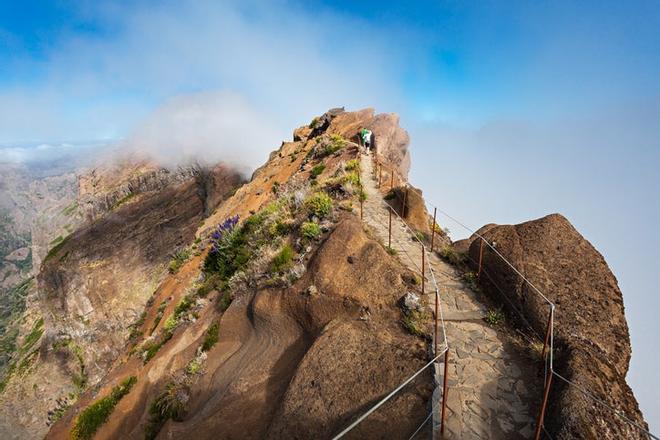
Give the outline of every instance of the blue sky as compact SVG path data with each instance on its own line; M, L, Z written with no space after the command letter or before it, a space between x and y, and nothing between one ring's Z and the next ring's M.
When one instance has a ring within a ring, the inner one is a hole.
M652 427L660 431L660 403L654 392L660 389L660 378L654 372L659 356L655 347L660 328L660 296L655 294L660 240L660 176L660 2L568 1L538 2L333 2L214 2L210 1L158 2L18 2L0 1L0 154L15 161L34 157L33 145L69 146L82 142L124 139L135 147L175 162L181 154L227 159L246 167L258 165L295 127L327 109L341 104L353 109L370 106L399 113L411 135L413 160L412 181L422 187L429 199L476 228L488 222L513 223L555 212L562 212L603 253L621 283L633 344L633 357L628 378ZM460 229L447 223L457 239Z

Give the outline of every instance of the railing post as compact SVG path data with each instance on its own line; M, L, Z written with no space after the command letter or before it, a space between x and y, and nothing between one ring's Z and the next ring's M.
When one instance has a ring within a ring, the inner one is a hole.
M547 352L551 330L552 310L551 308L547 324L546 331L542 353L542 359L544 363Z
M434 340L434 356L438 356L438 336L439 302L439 296L438 289L436 286L435 293L435 317Z
M432 226L431 246L431 253L433 252L434 248L434 239L436 224L436 220L437 208L434 207L433 221Z
M541 430L543 425L544 417L545 412L553 375L552 370L550 373L545 384L544 394L541 408L537 419L537 423L535 435L535 440L539 440L540 438Z
M479 261L479 265L477 275L477 277L479 277L482 270L482 266L483 252L484 242L483 238L480 238L480 242Z
M382 187L381 186L382 174L382 165L380 165L379 168L379 173L378 184L378 188Z
M448 347L445 347L444 367L443 388L442 398L441 413L441 427L440 431L441 435L444 435L445 429L445 418L447 399L448 385L447 387L448 365L449 351Z
M389 218L388 235L388 248L392 249L391 248L391 236L392 218L392 209L390 206L388 210L389 214Z
M423 243L421 243L422 258L421 275L422 279L421 282L422 294L426 293L425 292L425 249Z

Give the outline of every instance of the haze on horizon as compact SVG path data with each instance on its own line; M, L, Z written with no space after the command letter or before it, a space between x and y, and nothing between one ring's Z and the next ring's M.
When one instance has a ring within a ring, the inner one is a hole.
M101 145L116 143L157 156L166 164L197 157L209 160L226 160L240 167L257 167L292 129L333 106L374 107L380 112L398 112L411 136L412 182L423 189L429 200L476 229L486 223L516 223L555 212L563 213L604 255L623 291L633 350L629 379L652 431L660 431L660 378L653 372L660 359L655 346L660 330L660 297L655 295L660 239L660 172L660 3L652 1L621 2L484 2L474 6L451 2L419 2L412 7L376 2L333 1L316 4L280 0L272 2L133 2L0 2L0 162L18 163L73 154L93 156ZM454 239L464 236L457 226L447 223Z

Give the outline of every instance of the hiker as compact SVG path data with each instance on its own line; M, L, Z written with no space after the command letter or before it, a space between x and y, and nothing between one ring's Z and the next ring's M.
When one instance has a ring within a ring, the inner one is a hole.
M360 132L360 137L363 145L369 152L372 148L373 144L373 135L372 131L368 130L367 128L363 128Z

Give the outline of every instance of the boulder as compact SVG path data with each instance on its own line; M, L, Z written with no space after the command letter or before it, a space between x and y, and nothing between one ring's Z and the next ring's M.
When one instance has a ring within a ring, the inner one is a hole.
M553 214L542 218L516 225L491 225L480 230L486 240L497 243L497 250L505 257L533 284L556 305L554 324L555 371L588 391L597 398L618 409L641 426L647 427L635 398L625 379L630 359L631 349L622 296L615 278L601 254L561 215ZM555 377L551 391L545 425L552 437L558 439L643 439L645 435L603 406L586 397L579 389ZM491 249L485 248L483 256L483 274L479 281L484 292L499 300L503 291L509 298L501 303L512 311L512 316L522 316L540 335L544 335L549 313L548 303ZM473 240L469 248L470 260L478 262L479 240Z
M422 309L421 301L419 295L413 292L409 292L402 298L401 303L404 310L408 314L414 311L418 311Z
M497 226L491 223L486 225L485 225L480 228L473 234L469 238L465 239L459 240L453 243L453 247L456 252L467 253L472 243L480 236L481 236L494 226Z
M408 188L400 187L395 187L386 197L386 201L405 221L412 229L423 234L426 238L430 238L431 230L430 224L432 219L428 212L420 189L409 186ZM439 232L439 235L444 235L444 232Z

